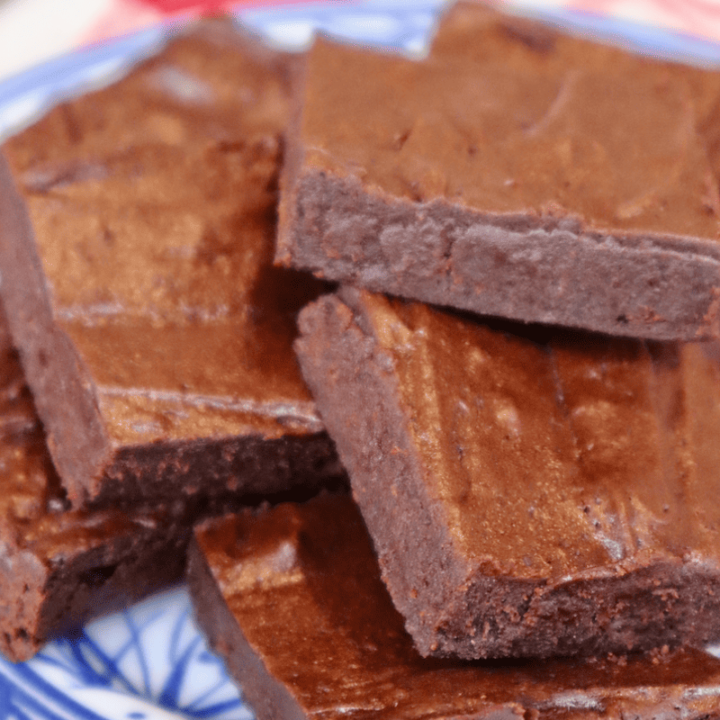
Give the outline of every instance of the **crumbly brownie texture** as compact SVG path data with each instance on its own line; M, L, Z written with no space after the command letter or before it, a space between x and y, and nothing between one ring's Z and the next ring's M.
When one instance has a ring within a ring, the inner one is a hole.
M627 339L557 334L544 346L426 306L344 288L342 297L327 295L300 313L301 338L295 343L302 369L349 475L353 491L376 544L384 579L421 654L468 658L617 653L683 643L698 645L720 637L717 619L720 608L720 487L718 483L720 416L720 359L715 345L699 344L660 346Z
M654 339L696 339L720 334L720 246L717 241L720 200L705 141L696 130L716 98L717 77L707 72L709 90L695 74L690 79L660 63L630 61L619 49L606 50L607 56L625 58L625 62L600 61L572 64L570 51L560 55L562 71L550 71L529 52L511 54L511 64L500 50L482 63L467 61L464 42L453 56L445 47L421 63L319 40L308 56L291 126L282 186L277 260L327 277L398 295L491 315Z
M414 649L380 579L371 543L357 510L348 498L322 497L301 506L282 505L261 516L241 515L220 519L199 529L190 550L189 578L198 621L237 679L259 720L281 720L307 718L457 718L565 720L599 718L720 718L720 660L693 649L672 655L628 658L622 662L555 660L538 663L476 663L420 658Z
M6 321L2 315L0 325L0 651L13 661L24 660L33 655L48 638L83 622L90 616L135 600L153 590L182 577L192 509L188 506L174 513L162 512L128 513L110 510L91 514L80 511L67 511L65 497L47 452L42 431L23 377L19 361L10 344Z
M292 350L296 311L318 292L319 282L295 272L272 268L281 131L287 118L290 60L267 50L224 23L208 23L168 47L115 86L64 104L4 146L11 170L0 160L0 290L58 472L74 507L90 500L96 506L229 490L248 493L279 492L293 484L318 483L340 476L336 456L300 375Z

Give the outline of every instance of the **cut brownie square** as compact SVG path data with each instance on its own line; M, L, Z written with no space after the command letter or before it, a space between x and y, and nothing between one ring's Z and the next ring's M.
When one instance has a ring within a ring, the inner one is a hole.
M630 60L621 50L607 50L608 61L573 65L569 59L547 66L528 53L516 52L509 64L500 50L483 63L466 59L464 42L452 53L438 37L434 54L422 63L319 40L309 53L289 135L281 201L277 260L326 277L393 294L491 315L653 339L691 339L719 335L718 308L720 293L720 247L717 241L720 206L717 179L698 128L715 96L717 76L706 74L712 86L700 104L702 81L669 71L665 64Z
M421 654L469 658L617 653L683 643L698 645L720 637L720 542L720 484L717 479L720 425L720 361L716 344L659 345L626 339L554 333L543 345L427 306L345 288L341 296L326 296L301 312L301 338L295 343L302 369L350 477L352 488L377 548L384 579Z
M0 652L15 661L28 659L51 637L76 626L102 611L121 606L182 577L186 547L190 534L191 519L198 517L201 509L188 502L180 507L132 512L109 510L93 513L66 510L66 499L46 449L44 436L23 377L19 361L10 344L5 317L0 315Z
M237 680L259 720L282 720L321 717L333 720L343 718L430 719L459 718L560 720L606 718L710 718L720 713L720 661L708 654L688 649L675 654L593 661L553 660L540 663L477 663L421 658L415 651L381 581L369 538L353 502L343 497L323 497L302 505L282 505L258 517L247 514L227 517L199 528L190 550L189 581L199 622Z
M317 280L273 267L280 133L286 121L292 59L272 52L224 22L208 22L172 44L116 85L63 104L4 146L10 168L0 161L0 290L60 478L73 505L155 502L160 498L216 492L263 493L283 491L294 484L320 484L340 477L336 456L298 369L292 350L297 310L319 291Z

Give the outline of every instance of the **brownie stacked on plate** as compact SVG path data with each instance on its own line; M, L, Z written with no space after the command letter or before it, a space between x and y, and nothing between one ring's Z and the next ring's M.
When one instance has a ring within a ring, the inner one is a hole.
M4 145L0 166L0 295L47 440L46 452L32 405L24 398L21 416L11 407L0 453L19 459L2 463L0 486L8 498L2 509L3 564L0 570L0 644L9 658L26 659L50 636L113 603L182 577L185 551L194 520L284 493L306 498L320 487L344 485L344 474L298 368L292 349L298 309L324 287L312 277L272 267L281 140L289 111L289 78L296 58L275 53L228 22L207 22L179 37L160 54L111 87L65 103ZM24 397L23 380L10 359L2 392ZM3 319L2 354L11 353Z
M694 648L720 638L720 509L715 438L720 427L720 351L716 343L720 260L715 241L720 214L712 130L720 84L718 74L651 61L466 3L448 11L429 58L418 62L319 40L305 59L276 54L224 23L202 25L112 87L65 104L6 144L0 172L0 295L47 440L47 450L7 339L7 458L3 543L3 650L24 658L65 622L81 620L103 598L138 594L178 573L191 524L201 517L286 492L304 496L343 483L333 441L349 474L357 506L341 491L305 502L243 511L198 527L188 569L201 623L242 684L258 716L529 717L720 716L720 662ZM566 324L575 330L550 329L464 315L458 309L529 322ZM279 240L275 249L278 172L282 160ZM343 284L332 290L308 272Z
M451 11L428 59L419 62L319 40L309 53L289 139L282 191L279 259L350 284L301 312L300 363L342 460L379 555L384 579L421 653L468 658L616 653L687 642L697 644L717 638L718 526L716 455L718 376L718 344L680 344L678 340L715 337L720 209L713 157L703 131L717 111L718 75L634 56L469 4ZM416 303L415 298L521 320L552 322L635 338L493 324ZM411 300L389 299L373 291L401 294Z
M0 252L4 281L0 292L58 472L73 506L175 502L180 497L238 492L267 493L338 472L337 461L292 354L296 311L323 287L310 277L272 268L281 134L289 113L289 79L294 58L276 54L224 23L209 23L171 45L115 86L64 104L3 146L9 167L1 166L3 241Z
M200 620L261 717L359 716L418 717L602 717L718 716L720 701L714 689L689 689L676 673L689 657L677 647L701 646L720 637L720 511L717 475L720 385L717 309L720 272L717 238L720 213L712 133L720 87L717 74L631 55L469 3L454 7L442 23L429 58L417 61L318 39L300 74L281 182L278 261L343 285L300 312L299 364L348 473L358 510L345 498L330 498L212 521L197 531L190 558L190 580ZM658 662L669 676L653 675Z

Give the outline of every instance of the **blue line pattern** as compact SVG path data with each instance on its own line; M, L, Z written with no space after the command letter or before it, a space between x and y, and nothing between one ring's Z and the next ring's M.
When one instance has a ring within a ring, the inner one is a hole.
M209 651L205 639L194 624L189 597L184 587L154 597L125 611L97 621L49 645L30 662L14 665L0 657L0 718L44 720L142 720L146 718L200 718L212 720L252 720L252 713L243 703L239 690L230 679L221 660Z
M163 718L206 718L210 720L252 720L252 714L218 658L211 653L193 621L188 594L183 587L155 597L121 613L106 617L48 645L37 657L27 663L14 665L0 657L0 720L159 720ZM425 50L443 0L365 0L351 3L319 4L237 12L237 18L255 28L277 46L296 49L306 46L316 31L368 45L379 46L420 56ZM138 60L158 50L169 35L168 28L154 28L104 45L62 57L0 83L0 139L24 127L61 100L112 82ZM558 24L621 43L654 55L679 58L709 65L720 65L720 46L715 43L591 15L557 11L544 17Z

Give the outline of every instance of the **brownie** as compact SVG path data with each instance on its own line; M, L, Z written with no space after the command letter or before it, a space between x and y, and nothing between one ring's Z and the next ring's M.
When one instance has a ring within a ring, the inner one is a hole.
M339 478L338 460L299 372L292 350L297 309L318 293L319 282L295 272L273 268L280 133L286 121L293 59L270 51L226 22L209 22L181 37L114 86L63 104L3 146L9 165L0 162L0 292L47 435L50 452L73 506L154 503L186 495L222 492L262 493L282 491L293 485L317 485Z
M501 58L505 64L522 68L530 64L540 72L559 78L571 68L601 70L606 67L623 68L626 74L654 72L670 81L681 79L689 90L688 101L692 103L698 130L705 145L715 178L711 183L711 191L705 199L712 204L717 204L715 187L720 165L720 71L641 54L629 52L618 45L619 39L610 35L605 38L610 44L601 43L582 35L560 30L550 22L506 14L480 1L462 0L453 4L442 14L431 45L431 55L452 60L462 56L464 62L482 64Z
M27 660L48 638L75 627L99 612L124 605L164 585L182 578L191 518L200 514L190 503L180 509L131 512L107 510L101 512L67 511L67 501L49 457L44 438L17 356L10 344L5 317L0 312L0 548L0 651L12 660Z
M442 42L442 28L430 58L420 62L319 39L308 55L290 129L281 198L278 261L322 276L393 294L484 314L631 336L670 340L712 337L720 333L717 314L720 285L720 250L717 239L720 204L717 179L705 138L699 132L717 99L718 75L676 72L668 64L636 59L620 50L598 48L584 60L583 44L558 43L563 51L552 56L553 41L534 39L526 33L518 51L506 53L503 41L487 43L489 56L478 60L466 47L485 47L484 42ZM552 63L537 58L551 52Z
M460 57L464 62L478 64L493 63L500 57L507 66L522 68L530 65L543 74L560 78L573 68L600 71L607 67L622 68L626 74L653 73L661 80L674 81L680 79L686 84L697 120L698 129L705 143L714 174L720 169L720 133L717 128L720 111L720 72L675 61L662 60L654 55L629 52L620 45L617 37L608 34L602 43L583 35L561 30L549 20L543 21L504 13L479 0L461 0L449 6L441 16L429 51L436 58L456 59Z
M199 528L190 549L189 580L198 619L216 650L223 656L259 720L297 718L470 718L558 720L601 718L720 718L720 660L694 649L652 656L595 660L552 660L540 663L498 663L424 659L418 656L380 579L371 543L357 510L349 499L325 496L303 506L282 505L265 514L230 516Z
M340 294L323 297L300 313L301 338L295 343L302 369L349 475L353 491L374 540L389 591L421 654L469 658L617 653L683 643L700 645L720 637L720 487L717 481L720 423L720 355L717 344L663 344L558 331L536 341L425 305L346 288Z
M462 58L464 62L481 64L496 62L500 57L508 66L521 70L531 64L543 73L562 76L573 66L598 70L627 63L628 67L644 64L657 65L656 59L628 52L615 42L601 42L544 21L503 11L482 1L461 0L448 6L440 16L431 41L430 52L431 56L451 59Z

